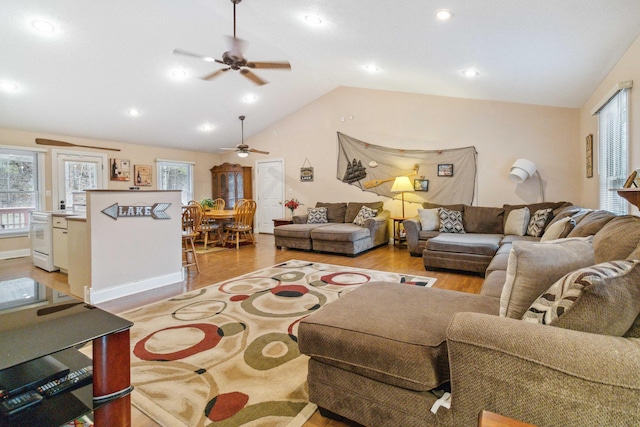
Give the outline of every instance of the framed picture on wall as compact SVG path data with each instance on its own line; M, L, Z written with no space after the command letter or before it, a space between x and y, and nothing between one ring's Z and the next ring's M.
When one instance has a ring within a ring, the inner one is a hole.
M593 178L593 135L589 134L586 138L586 178Z
M134 183L138 186L152 186L152 175L151 177L152 168L151 166L143 165L134 165Z
M111 158L113 159L109 159L110 165L110 181L130 181L130 160Z
M414 179L414 190L417 191L428 191L429 180L425 179Z
M437 175L441 177L452 177L454 173L453 164L438 164L438 166Z

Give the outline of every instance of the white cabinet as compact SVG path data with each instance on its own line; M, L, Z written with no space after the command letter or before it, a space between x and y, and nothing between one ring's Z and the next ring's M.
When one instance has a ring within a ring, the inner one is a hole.
M68 239L67 220L63 217L57 217L53 216L53 254L54 266L60 268L61 272L68 272Z

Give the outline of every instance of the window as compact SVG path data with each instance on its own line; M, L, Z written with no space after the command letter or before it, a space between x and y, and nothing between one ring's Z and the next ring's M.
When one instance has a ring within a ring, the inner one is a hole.
M628 173L628 97L629 89L621 89L598 111L599 143L599 178L600 208L618 214L626 214L628 210L627 201L610 189L622 188L626 180Z
M37 152L17 149L0 148L0 237L23 235L29 231L29 212L40 209L43 203L40 191L42 184L42 155Z
M186 205L189 201L194 199L193 194L193 163L175 161L161 160L157 160L158 178L158 189L163 190L182 190L181 194L182 204Z

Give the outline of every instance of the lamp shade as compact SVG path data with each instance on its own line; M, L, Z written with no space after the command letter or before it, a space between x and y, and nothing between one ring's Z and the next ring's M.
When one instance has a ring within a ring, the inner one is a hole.
M389 190L392 192L398 192L415 191L413 186L408 176L400 176L400 177L396 177L391 189Z
M523 182L528 179L535 174L537 169L535 164L529 160L525 159L517 159L511 167L509 175L510 179L515 182L519 184Z

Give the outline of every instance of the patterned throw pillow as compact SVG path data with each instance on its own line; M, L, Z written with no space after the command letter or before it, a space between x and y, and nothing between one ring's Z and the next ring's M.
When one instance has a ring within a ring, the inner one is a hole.
M640 311L640 288L637 284L640 279L640 268L635 268L640 261L621 260L602 263L593 266L580 269L566 275L556 282L532 304L521 319L533 323L538 323L586 332L618 336L623 336L633 324Z
M530 236L539 237L543 235L546 225L551 218L552 213L553 209L549 208L547 209L542 209L538 210L532 215L528 225L526 234Z
M440 226L439 231L445 233L465 233L462 218L462 212L448 209L444 208L438 208L438 212L440 220Z
M327 207L317 207L315 208L308 208L308 212L307 223L310 224L315 224L328 223L327 212Z
M362 206L360 210L353 221L353 223L359 226L363 226L366 219L372 218L376 216L377 212L377 210L376 209L372 209L366 206Z

